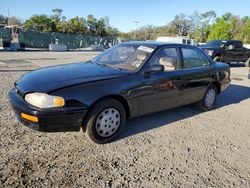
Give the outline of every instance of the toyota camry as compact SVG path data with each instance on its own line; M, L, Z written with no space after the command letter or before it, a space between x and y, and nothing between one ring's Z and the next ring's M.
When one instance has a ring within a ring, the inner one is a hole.
M188 45L151 42L128 42L119 44L105 51L90 61L44 68L27 73L14 83L13 89L9 91L9 98L18 120L23 124L35 130L45 132L55 132L78 131L83 130L90 139L96 143L103 144L114 140L119 134L124 126L127 119L172 108L195 103L205 112L214 108L217 95L227 89L230 84L230 68L227 64L214 62L203 50L193 46Z

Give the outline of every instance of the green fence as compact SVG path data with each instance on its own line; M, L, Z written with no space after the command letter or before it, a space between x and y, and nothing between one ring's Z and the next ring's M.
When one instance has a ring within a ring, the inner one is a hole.
M3 46L9 46L11 41L11 35L10 30L2 28L0 28L0 43L2 40Z
M51 44L55 44L55 43L67 45L68 49L84 48L89 47L92 45L98 44L103 45L104 49L114 45L118 42L116 38L114 37L106 37L87 35L69 34L57 33L53 33L31 32L26 32L20 31L19 34L19 42L22 46L30 48L48 48L50 43ZM2 38L6 41L10 42L11 40L10 31L7 29L1 29L0 32L0 38Z

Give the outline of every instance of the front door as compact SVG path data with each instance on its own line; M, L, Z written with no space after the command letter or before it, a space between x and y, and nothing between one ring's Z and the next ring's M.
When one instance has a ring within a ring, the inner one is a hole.
M179 69L180 65L180 60L177 49L173 47L166 47L159 50L151 59L146 69L153 65L159 64L164 66L164 71L160 72L146 74L142 74L141 79L140 94L141 92L140 99L140 115L154 112L179 106L180 104L178 97L181 93L182 88L183 84L183 76L181 70Z

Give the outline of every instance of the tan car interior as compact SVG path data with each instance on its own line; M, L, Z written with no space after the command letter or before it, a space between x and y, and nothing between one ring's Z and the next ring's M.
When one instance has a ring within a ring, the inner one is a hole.
M134 66L138 68L146 58L146 55L144 54L138 54L136 57L135 61L133 63Z
M176 62L174 58L168 57L161 57L159 60L159 64L163 65L164 66L164 70L167 71L175 70L176 68Z

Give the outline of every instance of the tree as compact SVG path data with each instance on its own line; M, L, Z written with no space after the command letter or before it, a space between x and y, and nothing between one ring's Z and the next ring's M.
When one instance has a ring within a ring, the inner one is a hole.
M87 29L85 25L85 21L86 22L81 16L81 18L79 17L75 17L71 19L68 21L68 25L69 29L68 32L70 33L83 34L87 33Z
M176 16L175 16L174 20L170 22L169 27L171 28L170 31L171 35L174 36L174 35L179 36L187 36L190 30L191 26L190 24L192 23L190 21L185 14L181 14Z
M13 17L9 17L8 20L8 25L13 26L13 25L20 26L22 25L22 23L20 19L16 17L12 16Z
M90 34L96 34L97 24L97 19L92 15L88 15L87 19L87 23L88 29Z
M104 18L100 18L97 22L96 27L96 34L101 36L105 36L107 32L106 31L106 20Z
M250 17L245 17L242 19L243 25L241 29L241 40L246 43L249 44L250 42Z
M201 15L201 26L196 30L199 32L199 36L193 37L198 41L203 42L207 42L207 40L211 30L211 25L215 22L216 16L216 15L215 11L209 11L207 12L206 12L202 14Z
M228 40L232 39L231 30L231 25L223 16L222 18L218 18L216 21L216 23L212 25L210 35L209 33L208 40L216 40L214 39L221 40Z
M201 16L203 20L203 22L206 26L207 25L214 23L216 16L216 12L214 11L207 11L209 12L202 13Z
M52 12L54 13L51 18L51 19L57 23L59 23L61 20L63 12L63 10L61 9L55 8L57 9L53 9Z
M40 15L34 15L30 17L30 18L26 20L24 24L24 28L27 30L31 30L43 32L49 32L53 31L53 24L52 20L46 15L42 14Z
M7 17L6 17L2 15L0 15L0 24L7 24L7 19L8 21Z

